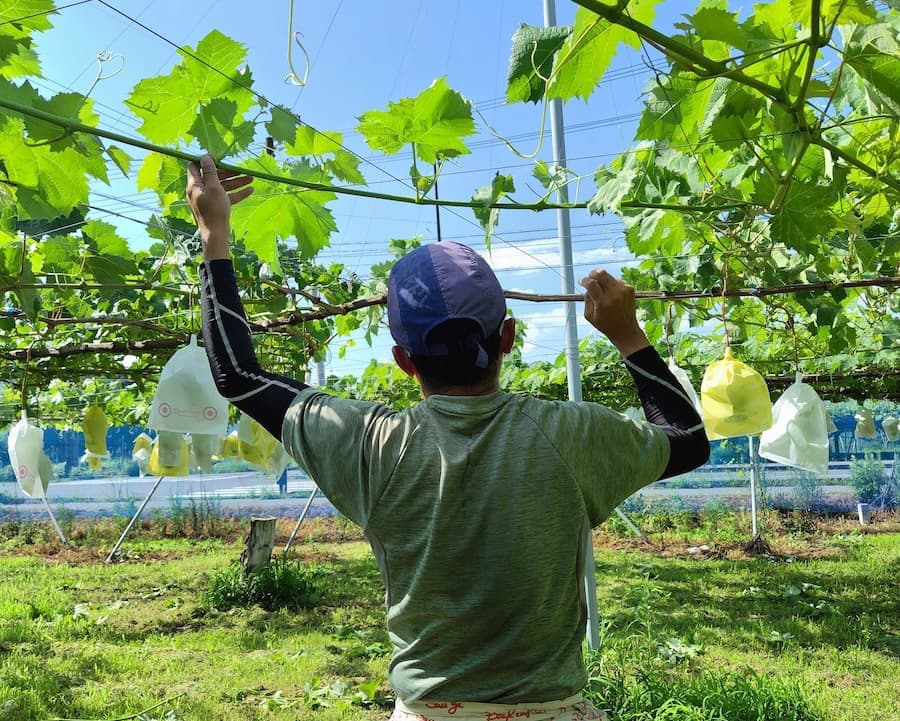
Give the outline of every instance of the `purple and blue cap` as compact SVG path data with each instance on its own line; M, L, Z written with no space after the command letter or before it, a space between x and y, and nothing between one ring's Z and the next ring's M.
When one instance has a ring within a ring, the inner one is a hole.
M428 335L442 323L454 319L466 319L476 322L480 329L468 337L459 339L462 346L477 348L476 366L484 368L490 360L483 346L484 340L497 332L506 315L506 303L503 291L493 271L484 259L468 246L450 241L444 241L419 247L399 260L389 274L387 302L390 332L396 343L412 356L447 356L452 351L445 343L428 342Z

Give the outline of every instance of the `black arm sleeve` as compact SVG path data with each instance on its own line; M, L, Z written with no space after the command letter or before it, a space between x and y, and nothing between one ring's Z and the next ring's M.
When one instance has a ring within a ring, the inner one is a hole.
M693 404L676 379L653 347L647 347L632 354L625 359L626 366L634 379L645 415L649 422L661 428L670 440L670 459L660 478L665 478L687 472L705 463L709 459L710 449L702 420Z
M305 389L307 385L294 379L262 370L253 349L250 328L246 320L239 296L232 262L228 258L202 262L199 269L202 298L202 335L215 384L221 395L258 422L280 442L285 413L299 391Z

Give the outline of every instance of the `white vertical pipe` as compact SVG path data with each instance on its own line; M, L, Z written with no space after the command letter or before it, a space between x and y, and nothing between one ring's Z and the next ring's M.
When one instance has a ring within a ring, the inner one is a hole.
M598 620L595 565L590 524L586 523L584 562L584 583L587 612L586 640L589 648L594 651L599 648ZM565 307L565 349L569 400L582 401L581 369L578 351L578 338L576 308L574 302L566 302ZM561 291L565 294L574 293L575 286L569 212L568 208L558 208L556 214L561 261ZM564 168L567 164L565 148L562 103L558 98L549 102L551 134L554 165ZM544 26L551 27L556 25L555 0L543 0ZM567 188L563 185L557 189L557 200L561 206L569 202Z
M581 370L578 349L578 337L576 307L575 302L566 302L565 307L565 350L566 356L569 400L582 401ZM569 208L557 208L556 215L561 261L561 293L570 294L575 292L575 285ZM558 98L549 102L551 135L554 165L565 168L567 164L564 135L564 127L562 103ZM544 27L556 26L555 0L544 0ZM567 204L569 199L566 185L561 185L557 191L558 204Z
M757 466L755 458L754 440L752 435L748 437L750 472L750 487L751 505L752 527L752 538L756 539L758 532L757 509Z
M54 514L53 513L45 494L42 493L41 497L45 507L57 532L61 539L63 545L68 547L68 543L60 526Z

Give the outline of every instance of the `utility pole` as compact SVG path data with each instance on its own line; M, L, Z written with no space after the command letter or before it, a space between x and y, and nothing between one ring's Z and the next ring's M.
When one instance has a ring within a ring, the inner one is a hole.
M595 565L590 522L585 518L586 530L584 544L584 585L587 614L586 638L589 649L598 650L599 642ZM582 401L581 369L578 348L578 334L575 302L566 302L565 307L565 348L569 401ZM561 263L561 292L565 294L575 293L575 287L569 209L557 208L556 215ZM567 164L565 148L562 103L558 98L549 102L551 133L554 166L565 168ZM544 27L556 26L555 0L543 0ZM557 191L557 201L561 206L569 202L567 187L561 184Z

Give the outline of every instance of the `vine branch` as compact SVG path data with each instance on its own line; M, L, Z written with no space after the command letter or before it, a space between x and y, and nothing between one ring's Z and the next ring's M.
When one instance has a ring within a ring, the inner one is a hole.
M882 287L888 288L900 285L900 276L894 276L836 282L829 281L758 288L736 288L700 290L665 291L636 291L636 299L675 302L693 298L760 297L804 292L827 291L839 288ZM171 338L137 341L115 341L91 343L81 343L65 346L0 351L0 359L15 361L42 358L61 358L74 355L94 353L142 354L179 348L188 341L188 333L171 331ZM369 307L386 304L386 294L376 294L346 303L315 308L309 311L292 313L274 318L247 322L253 331L262 332L291 328L307 322L346 314ZM509 299L536 302L581 302L584 294L539 294L505 290L504 295ZM92 323L99 322L97 318L83 319ZM111 323L125 319L109 319Z
M487 205L471 201L452 200L382 193L345 186L336 186L306 181L286 176L277 175L260 170L232 165L217 160L217 165L220 169L250 176L260 180L297 187L305 190L348 195L408 204L469 208L487 208L540 211L555 209L585 209L588 203L556 203L541 201L534 203L524 203L498 202ZM198 161L198 156L173 148L169 148L95 127L89 126L72 119L62 117L0 97L0 107L59 126L72 133L80 132L188 162ZM625 208L641 208L712 213L748 207L748 203L733 203L716 206L689 206L631 201L624 201L619 206Z
M613 23L630 30L646 40L666 55L672 61L688 65L692 71L701 78L726 77L757 91L777 104L794 117L799 128L807 128L802 101L792 102L784 89L770 85L750 76L735 68L731 68L725 63L713 59L673 38L662 33L645 24L635 20L622 10L621 3L614 6L607 5L597 0L574 0L575 3ZM896 191L900 191L900 181L879 172L865 163L823 139L820 132L808 129L805 131L812 142L831 151L835 155L861 170L871 177L884 183ZM808 43L812 57L811 65L818 47L828 40L821 35L818 18L812 24L813 29ZM812 12L820 5L820 0L811 3Z

